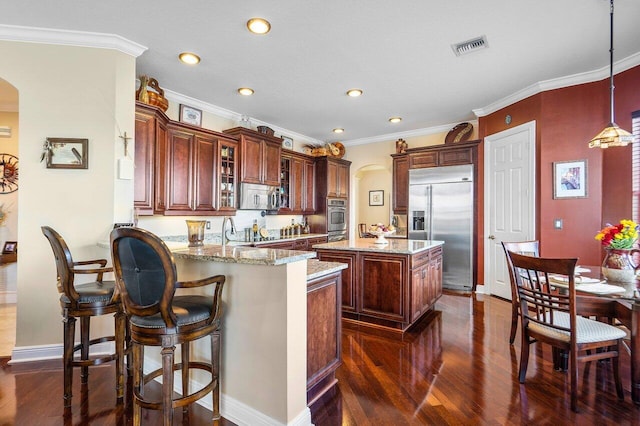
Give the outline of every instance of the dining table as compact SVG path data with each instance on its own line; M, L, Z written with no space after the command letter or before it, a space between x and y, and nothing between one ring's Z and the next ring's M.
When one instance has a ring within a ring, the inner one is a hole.
M630 356L631 395L634 403L640 405L640 279L627 283L609 282L605 279L599 266L577 266L576 271L575 285L576 291L576 310L578 315L605 319L611 322L616 320L629 330L630 336L629 342L625 344ZM561 281L551 284L559 288L563 287Z

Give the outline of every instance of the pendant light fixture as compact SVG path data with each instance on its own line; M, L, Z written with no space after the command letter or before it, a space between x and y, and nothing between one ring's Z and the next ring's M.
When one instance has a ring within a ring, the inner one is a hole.
M615 123L614 116L614 86L613 63L613 34L614 12L614 0L610 0L610 116L611 120L608 126L589 142L589 147L592 148L596 147L603 148L622 146L626 146L633 141L633 135L622 129Z

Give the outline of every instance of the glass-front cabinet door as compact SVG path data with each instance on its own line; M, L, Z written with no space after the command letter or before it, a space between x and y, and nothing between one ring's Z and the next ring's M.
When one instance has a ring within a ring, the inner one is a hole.
M280 191L279 208L279 212L288 212L291 210L290 201L291 167L291 159L283 156L281 159L280 186L279 193Z
M232 212L236 211L238 187L237 173L238 147L237 142L219 139L219 180L220 184L219 203L219 210Z

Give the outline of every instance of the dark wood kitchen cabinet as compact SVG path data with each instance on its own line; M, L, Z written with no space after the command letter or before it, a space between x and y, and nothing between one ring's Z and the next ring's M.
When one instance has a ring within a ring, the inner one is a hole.
M315 214L315 163L313 157L291 151L282 151L281 160L280 183L280 204L279 213L286 214Z
M218 179L216 175L217 153L217 140L210 135L200 134L184 128L171 125L169 127L167 185L167 204L164 214L169 215L209 214L216 211L216 191Z
M317 249L319 259L323 261L344 263L349 266L341 271L342 283L341 299L342 301L342 312L349 312L356 313L358 309L356 302L357 298L358 286L359 280L357 275L360 269L357 266L357 252L328 250Z
M240 127L224 130L223 133L239 137L240 143L240 181L242 182L275 186L279 186L280 182L280 160L282 139L271 136L249 129Z
M235 137L183 123L172 121L159 109L140 103L136 103L136 148L134 183L134 205L141 215L151 214L174 215L217 215L235 213L235 208L237 185L236 178L237 174L238 142ZM232 157L223 158L225 153L231 153Z
M307 402L309 406L337 383L335 372L341 363L341 305L340 298L341 276L340 272L335 272L307 281Z
M318 249L318 258L323 261L347 263L349 268L342 270L342 310L343 320L349 323L362 326L382 327L393 331L404 332L432 309L442 294L442 246L437 246L412 254L400 254L363 250L341 250L322 248Z
M410 169L468 164L477 164L477 150L480 140L475 140L454 144L447 144L407 149L405 154L409 159L409 165Z
M395 214L407 214L409 198L409 158L404 155L397 156L392 154L393 160L393 197L392 195L393 210Z
M348 198L349 190L349 177L350 163L331 158L327 158L326 170L327 170L327 197Z
M168 120L159 110L144 104L137 104L135 118L134 195L134 205L139 215L152 215L157 211L164 211L164 197L156 197L156 193L164 193L164 183L155 178L165 166L164 160L166 155L167 135L167 129L166 124Z

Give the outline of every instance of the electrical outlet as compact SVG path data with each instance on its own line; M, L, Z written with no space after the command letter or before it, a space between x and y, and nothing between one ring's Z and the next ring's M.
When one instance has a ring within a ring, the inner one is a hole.
M207 228L205 229L209 229L207 230L211 229L211 223L210 221L206 221L205 227Z

